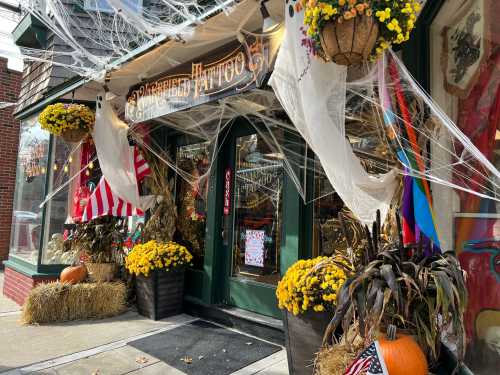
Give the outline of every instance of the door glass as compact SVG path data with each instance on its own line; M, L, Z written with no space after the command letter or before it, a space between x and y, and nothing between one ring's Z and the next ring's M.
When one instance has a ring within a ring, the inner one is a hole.
M250 279L260 282L277 285L280 275L280 249L282 214L283 161L278 154L271 150L261 135L254 134L237 138L236 145L234 218L233 276Z

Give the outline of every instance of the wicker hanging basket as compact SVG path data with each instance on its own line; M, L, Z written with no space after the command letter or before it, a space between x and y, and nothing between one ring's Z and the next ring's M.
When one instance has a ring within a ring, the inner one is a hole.
M367 60L376 44L378 37L378 25L375 19L371 16L358 16L340 23L331 21L326 24L320 34L320 39L323 50L327 57L337 64L346 66L350 65L359 64Z
M89 133L85 130L81 129L66 129L61 135L61 136L66 142L73 143L79 142L84 139L87 135Z

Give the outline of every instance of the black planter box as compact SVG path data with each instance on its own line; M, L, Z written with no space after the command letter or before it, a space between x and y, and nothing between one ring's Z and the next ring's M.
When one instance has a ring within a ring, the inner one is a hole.
M283 316L285 332L285 339L289 371L289 375L309 375L313 374L313 366L316 354L320 349L326 328L332 318L331 314L324 312L319 313L312 311L308 311L303 314L294 315L285 310Z
M142 315L154 320L157 320L181 313L183 309L184 279L185 273L184 266L170 271L162 270L154 270L147 278L141 275L136 277L136 297L138 312Z

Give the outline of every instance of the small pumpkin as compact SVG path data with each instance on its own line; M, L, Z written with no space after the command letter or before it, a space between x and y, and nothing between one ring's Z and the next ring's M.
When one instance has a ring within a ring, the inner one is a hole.
M70 266L63 269L60 275L60 280L61 282L65 282L73 284L81 282L87 277L87 270L85 266L86 265L81 264L81 265L74 266Z
M420 347L411 336L407 335L399 334L396 335L396 326L390 325L387 330L387 336L379 338L379 344L385 364L390 375L406 375L410 374L415 375L428 375L428 364L424 353Z

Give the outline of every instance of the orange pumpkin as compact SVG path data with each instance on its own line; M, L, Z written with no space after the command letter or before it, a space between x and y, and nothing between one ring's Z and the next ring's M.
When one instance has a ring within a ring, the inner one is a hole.
M73 266L67 267L61 272L60 276L60 280L61 282L65 282L73 284L81 282L87 277L87 270L85 266L86 265L80 265L76 266Z
M398 334L397 336L395 326L389 326L387 337L383 337L379 338L379 344L389 375L428 375L428 364L425 355L420 347L411 336Z

